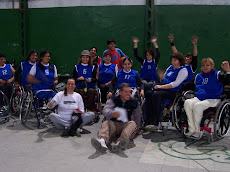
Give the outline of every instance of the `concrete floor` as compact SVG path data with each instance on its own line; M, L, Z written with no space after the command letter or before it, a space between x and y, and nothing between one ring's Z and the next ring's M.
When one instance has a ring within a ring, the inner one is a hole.
M91 134L82 134L81 138L75 137L63 138L58 135L62 132L49 125L42 125L42 129L36 129L36 121L30 121L27 126L23 126L19 123L13 124L13 118L8 122L0 125L0 172L34 172L38 171L49 172L49 171L88 172L92 171L111 172L115 171L118 172L128 171L135 172L151 172L155 171L166 172L194 171L198 172L209 171L229 171L230 167L230 139L229 135L221 140L208 144L205 138L199 141L181 138L179 134L173 127L167 131L165 137L158 133L152 133L152 141L139 136L134 140L134 144L130 144L127 150L116 154L109 152L102 154L94 149L91 145L90 139L96 136L97 132L100 127L101 122L84 128L91 131Z

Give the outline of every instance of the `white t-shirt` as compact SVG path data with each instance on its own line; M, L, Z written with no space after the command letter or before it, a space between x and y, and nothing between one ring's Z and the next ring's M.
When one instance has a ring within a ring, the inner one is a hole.
M64 118L66 120L71 120L72 114L74 110L78 109L83 112L84 112L84 104L81 95L75 92L72 94L67 94L67 96L64 95L64 91L61 91L56 94L50 102L55 101L54 104L57 105L58 105L58 114Z
M35 76L36 72L36 64L34 64L31 69L29 73L31 75ZM54 77L58 77L57 74L57 69L55 65L54 66ZM49 62L47 65L43 65L42 63L42 65L47 67L48 65L49 67Z

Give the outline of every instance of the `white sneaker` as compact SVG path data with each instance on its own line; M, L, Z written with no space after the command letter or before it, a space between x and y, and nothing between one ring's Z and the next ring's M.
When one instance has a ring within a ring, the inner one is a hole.
M192 134L193 137L198 138L200 137L200 133L198 132L194 132L196 133Z
M186 133L185 132L185 136L189 137L193 135L195 133L190 131Z
M96 138L92 138L91 141L92 146L96 149L100 149L101 152L106 152L108 148L106 145L105 141L102 137L101 139L98 138L94 139Z

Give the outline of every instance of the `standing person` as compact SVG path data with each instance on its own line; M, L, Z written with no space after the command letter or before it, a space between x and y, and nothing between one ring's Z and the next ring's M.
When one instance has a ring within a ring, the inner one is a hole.
M42 50L40 54L40 61L36 64L34 64L30 71L28 76L27 77L27 81L32 84L32 89L35 94L37 94L37 97L39 100L48 99L48 100L55 96L55 92L53 91L54 85L56 85L58 82L57 69L55 65L50 62L51 54L49 51L45 50Z
M101 57L97 56L97 48L95 47L91 47L93 48L90 48L91 64L95 66L99 66L101 63Z
M112 92L113 93L119 88L120 84L124 83L128 83L131 87L133 90L132 97L134 96L137 90L136 90L138 85L139 86L141 91L140 94L140 96L144 97L144 87L141 81L141 79L138 73L138 71L131 69L132 67L133 62L132 61L130 58L126 57L123 61L123 69L119 69L115 74L112 79L109 89L109 94L108 92L107 99L108 99L112 96Z
M156 55L154 59L154 51L150 49L147 49L145 52L146 59L144 59L138 55L138 49L137 51L139 39L135 37L132 38L134 45L134 55L136 59L140 62L142 66L140 72L140 76L144 85L145 91L146 91L152 88L154 84L158 82L157 73L157 68L159 61L160 57L160 53L159 48L157 42L157 38L154 36L151 40L156 50Z
M190 137L191 136L198 138L200 137L200 124L203 116L203 112L210 107L214 107L221 101L220 97L223 91L223 84L229 84L230 82L230 71L229 62L226 61L222 62L221 67L228 73L226 74L225 74L221 72L214 69L214 61L210 58L204 58L201 62L202 67L201 68L202 72L196 75L195 81L196 89L195 93L195 97L190 99L185 100L184 107L188 120L188 126L189 132L185 134Z
M197 69L197 58L198 52L197 47L198 37L196 36L192 36L192 40L191 41L193 45L193 53L188 53L185 57L185 67L187 68L188 72L188 77L185 82L186 83L192 80L195 73ZM174 38L173 34L169 34L169 42L170 42L173 53L177 53L178 51L174 43Z
M0 90L2 90L4 92L10 102L11 95L13 90L13 84L12 84L14 80L14 76L15 70L10 64L6 64L6 57L5 55L0 53Z
M93 111L94 109L94 101L95 85L97 80L96 77L96 73L97 71L94 65L91 64L91 60L90 53L88 50L84 50L81 52L81 56L79 57L78 64L76 64L74 69L73 70L73 77L76 81L76 91L82 96L84 103L88 110ZM85 95L86 93L86 97Z
M101 93L101 101L103 104L106 103L108 90L111 83L111 81L114 75L117 70L117 65L111 63L111 54L107 52L105 52L103 58L103 63L99 65L98 69L97 70L97 75L98 85L100 89Z
M15 78L16 88L18 88L20 84L21 85L25 87L25 86L29 86L30 85L27 81L26 79L31 69L36 62L38 58L38 54L37 51L32 49L32 50L29 51L27 57L25 61L21 62L17 69L16 68L15 74Z
M92 145L97 149L99 149L103 152L107 151L107 146L111 141L111 137L117 136L118 135L119 136L117 140L116 139L115 144L111 144L112 148L112 151L116 152L120 149L125 149L128 144L131 137L131 136L135 134L136 129L137 125L142 121L140 121L141 109L137 101L137 100L131 98L131 89L128 83L122 83L120 86L119 92L119 96L115 96L106 102L106 104L103 110L103 114L107 120L102 123L101 129L99 130L97 138L92 138L91 141ZM127 114L127 118L121 118L125 116L126 116Z
M174 53L176 54L172 54L170 58L171 62L172 65L169 66L166 71L164 75L164 79L161 84L162 85L159 84L154 86L154 90L149 90L145 95L146 110L146 114L145 125L153 124L154 125L158 125L160 121L160 116L161 102L166 99L170 99L171 101L175 98L177 91L179 91L182 85L186 79L188 75L188 71L187 70L184 66L184 58L182 54L180 53Z
M49 116L51 120L54 124L56 128L60 129L64 129L63 133L61 135L62 137L73 136L80 136L80 134L76 132L79 127L82 127L92 120L94 119L94 114L95 113L91 112L84 113L84 106L83 101L81 95L73 91L76 89L75 79L71 78L70 77L67 81L64 91L58 92L48 104L48 108L53 108L58 105L58 114L52 112Z
M112 64L116 64L118 65L118 69L122 69L122 66L120 62L120 58L122 57L126 57L126 56L122 51L121 49L117 48L116 47L116 41L112 39L108 39L110 40L107 40L107 43L108 49L103 52L103 57L104 55L104 53L109 52L111 54L112 58L111 62Z

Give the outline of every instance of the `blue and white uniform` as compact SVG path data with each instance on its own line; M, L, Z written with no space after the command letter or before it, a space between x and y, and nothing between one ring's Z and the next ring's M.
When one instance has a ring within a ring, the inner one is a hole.
M35 64L31 69L29 73L29 74L34 76L34 77L40 81L40 83L38 84L33 84L32 87L34 93L36 93L38 98L41 99L47 99L52 98L55 94L53 91L54 78L57 77L57 71L56 66L52 64L52 66L51 68L49 64L45 65L41 64L44 68L44 70L42 70L39 66L39 64Z
M93 71L95 67L94 65L88 66L90 65L86 64L80 63L82 64L76 64L75 67L77 74L77 78L81 77L82 75L85 79L86 78L90 80L92 80L92 77ZM93 88L95 87L95 83L87 83L87 88ZM76 84L76 88L81 88L82 84L83 81L78 81Z
M150 61L144 60L143 65L141 68L140 72L140 76L142 80L149 80L153 81L158 82L157 75L157 68L155 62L155 60Z
M116 75L117 79L116 88L118 89L121 83L128 83L132 88L137 87L137 78L136 80L138 72L137 71L132 69L129 71L128 72L123 69L121 69L117 71Z
M115 64L108 64L102 63L104 64L100 64L99 67L99 79L98 79L100 84L104 84L110 82L112 79L115 73L115 70L117 65Z
M7 81L13 77L12 70L11 69L11 65L9 64L5 64L4 66L0 67L0 79L2 79L6 81Z
M192 66L193 65L185 65L185 66L188 71L188 76L184 83L187 83L192 80L195 73L195 71L193 71Z
M20 66L21 65L22 74L21 79L21 85L24 86L29 84L26 79L28 74L29 74L29 73L31 69L35 63L32 63L28 61L23 61L25 62L21 62Z

